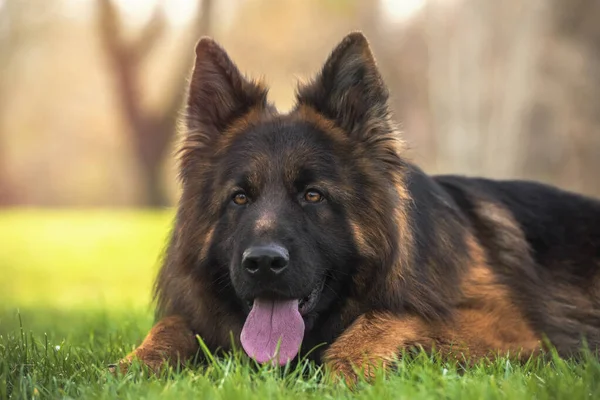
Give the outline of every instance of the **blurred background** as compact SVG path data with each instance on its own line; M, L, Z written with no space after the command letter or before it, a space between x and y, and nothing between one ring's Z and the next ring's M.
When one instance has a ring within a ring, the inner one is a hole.
M409 156L429 172L452 172L498 177L533 178L592 195L600 195L600 4L595 0L169 0L0 0L0 204L9 205L65 207L78 206L169 206L177 199L176 170L172 155L176 139L176 121L193 55L194 44L201 35L211 35L221 42L242 70L255 77L264 76L271 87L271 97L282 110L291 106L296 79L313 75L336 43L351 30L361 29L368 36L393 97L393 109L411 147Z
M153 272L148 270L162 249L178 192L174 154L177 137L177 121L194 52L192 47L201 35L209 35L220 41L243 71L254 77L264 76L271 87L271 98L283 111L292 105L296 80L314 75L332 49L350 30L362 30L368 37L393 96L392 108L410 146L408 156L430 173L457 173L492 177L536 179L590 195L600 195L600 0L45 0L0 0L0 206L0 296L21 304L38 298L46 304L71 304L84 298L118 301L122 297L147 300Z

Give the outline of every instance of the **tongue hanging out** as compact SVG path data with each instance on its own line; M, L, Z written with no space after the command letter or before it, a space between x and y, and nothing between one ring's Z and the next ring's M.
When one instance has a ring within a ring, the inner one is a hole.
M303 319L298 308L298 300L270 300L258 298L254 300L253 306L244 324L240 337L243 348L248 355L261 364L272 360L280 365L284 365L296 356L302 341L305 327ZM276 355L278 343L280 349Z

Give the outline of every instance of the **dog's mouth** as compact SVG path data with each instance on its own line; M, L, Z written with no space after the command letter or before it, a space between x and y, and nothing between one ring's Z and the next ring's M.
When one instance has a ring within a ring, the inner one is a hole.
M309 295L302 298L298 299L298 310L302 316L306 316L313 311L318 303L325 284L325 278L324 278L318 282ZM246 304L249 310L253 309L254 300L246 300Z
M305 316L314 310L319 300L325 284L325 279L322 279L313 289L309 295L299 300L298 308L301 315Z
M283 365L296 356L302 342L305 331L304 317L316 308L325 283L324 279L316 285L308 296L300 299L277 299L258 297L252 302L250 311L243 326L240 338L243 347L247 354L260 363L273 362Z

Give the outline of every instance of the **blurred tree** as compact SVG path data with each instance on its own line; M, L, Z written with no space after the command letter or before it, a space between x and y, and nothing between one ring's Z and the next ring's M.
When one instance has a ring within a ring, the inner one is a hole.
M0 3L0 118L3 116L2 110L6 95L6 86L9 80L4 78L7 74L7 65L12 55L14 49L15 35L13 14L16 1L7 1L4 3ZM10 181L7 175L4 163L5 157L3 157L4 142L3 141L3 121L0 119L0 206L11 204L14 200L14 186Z
M536 70L546 18L546 3L542 0L533 0L526 2L511 0L500 2L492 0L465 0L461 7L454 12L454 19L449 20L443 6L438 2L438 7L431 10L429 22L430 41L430 59L429 66L430 94L434 131L436 136L438 165L441 170L451 169L463 173L473 174L473 171L493 178L523 177L523 163L527 156L527 149L523 146L525 129L523 118L532 101Z
M392 107L407 130L405 135L420 152L421 164L430 172L449 172L503 178L520 178L540 180L591 195L600 195L600 72L600 2L596 0L539 0L523 1L466 0L456 1L428 0L421 13L410 19L389 22L371 0L362 0L361 26L369 33L383 72L392 92Z
M140 85L142 65L152 49L164 33L166 22L163 7L157 5L151 18L141 29L139 35L133 40L124 39L123 28L115 3L111 0L98 0L99 26L102 42L110 63L110 72L114 77L117 93L125 119L129 127L130 139L139 164L145 190L144 196L140 201L141 205L156 207L168 205L168 199L161 180L161 166L170 144L175 135L178 116L184 95L184 81L191 66L193 54L193 45L202 35L206 35L210 30L210 18L213 0L200 0L196 17L187 36L189 43L183 47L184 52L180 57L179 65L174 68L172 83L172 87L165 90L163 105L160 110L151 110L141 104Z
M37 39L38 35L48 30L48 23L56 9L57 1L48 1L41 3L35 0L5 0L0 2L0 206L12 205L20 202L16 181L7 171L5 152L5 136L4 127L5 107L8 102L9 94L14 87L15 79L13 66L15 58L22 52L28 48L28 44Z
M531 158L527 160L526 169L534 177L541 177L566 188L600 196L600 180L597 175L600 170L600 23L600 2L596 0L574 0L570 1L552 0L550 3L552 7L549 20L549 34L543 46L538 75L537 94L529 120Z

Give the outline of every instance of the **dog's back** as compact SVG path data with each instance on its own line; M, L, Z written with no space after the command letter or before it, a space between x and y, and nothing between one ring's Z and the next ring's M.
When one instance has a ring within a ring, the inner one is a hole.
M585 336L591 348L600 346L600 201L538 183L523 181L500 181L452 176L438 176L434 178L453 199L471 223L473 232L485 249L491 265L497 275L511 290L515 301L523 311L535 330L545 333L560 353L568 354L579 349L582 344L580 338Z

